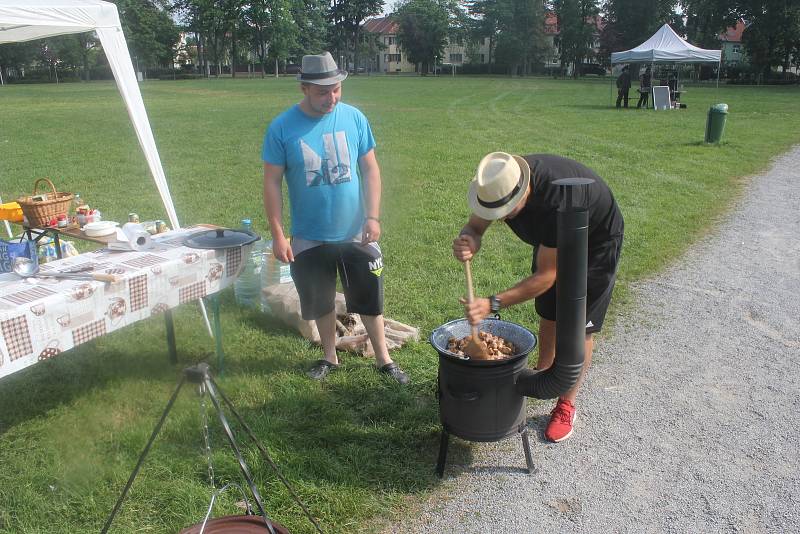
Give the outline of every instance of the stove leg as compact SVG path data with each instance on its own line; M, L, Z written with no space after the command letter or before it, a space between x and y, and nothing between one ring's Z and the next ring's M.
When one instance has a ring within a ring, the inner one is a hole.
M528 436L528 430L526 427L521 433L521 437L525 456L527 467L527 473L532 474L534 470L531 454L530 446Z
M440 446L437 464L436 468L436 472L439 478L443 478L444 469L445 465L449 442L449 435L445 429L443 428L441 432L441 437Z

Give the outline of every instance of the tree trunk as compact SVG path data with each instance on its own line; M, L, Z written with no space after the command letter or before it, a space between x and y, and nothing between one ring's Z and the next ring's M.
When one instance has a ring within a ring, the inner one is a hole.
M236 54L237 50L236 43L236 32L234 31L232 36L231 55L231 74L232 78L236 78Z
M204 36L200 31L197 35L198 51L198 63L199 73L208 76L208 72L206 58L206 51L205 40Z
M279 73L278 66L279 68L278 59L276 56L275 61L275 77L276 79L279 78Z
M356 27L353 52L353 70L354 70L353 74L356 75L358 74L358 70L359 48L361 32L361 26L357 25Z

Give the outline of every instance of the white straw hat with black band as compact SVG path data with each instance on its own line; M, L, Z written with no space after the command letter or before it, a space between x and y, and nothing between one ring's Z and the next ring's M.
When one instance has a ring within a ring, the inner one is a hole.
M503 218L513 210L524 196L529 186L530 180L530 168L528 164L523 158L502 152L494 152L485 156L479 164L475 176L472 181L467 195L470 208L475 215L486 220L495 220Z
M332 85L342 81L347 78L347 71L339 69L335 61L329 52L323 52L322 54L316 55L307 55L302 57L301 71L297 76L297 80L304 83L310 83L318 85Z

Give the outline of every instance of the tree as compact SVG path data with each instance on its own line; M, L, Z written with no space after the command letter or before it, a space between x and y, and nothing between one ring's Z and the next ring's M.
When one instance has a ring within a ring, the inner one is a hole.
M361 40L362 25L366 18L380 14L383 7L383 0L331 0L329 12L329 22L332 27L329 35L331 48L336 51L338 56L345 56L345 65L339 65L340 68L347 68L347 58L351 58L354 65L358 63L358 44Z
M210 75L210 64L215 63L217 67L217 72L222 73L222 63L226 49L226 33L228 29L228 17L226 13L224 0L175 0L174 9L181 13L184 18L186 27L197 35L198 53L200 60L200 65L206 75Z
M0 76L5 80L10 78L19 76L24 69L39 53L40 45L39 40L19 43L10 43L0 45Z
M549 47L544 38L544 3L540 0L471 0L465 4L472 18L473 37L477 40L489 39L489 63L490 71L494 61L508 66L509 74L514 75L520 71L524 74L529 74L534 64L541 63Z
M646 40L662 25L673 21L678 0L607 0L605 5L606 15L606 23L601 33L601 51L608 56L611 52L625 50L637 46Z
M267 60L272 59L275 64L275 77L279 75L278 61L287 57L292 49L296 46L299 30L292 17L292 5L291 0L252 0L245 11L245 19L250 28L252 37L252 43L261 63L263 76L266 71Z
M299 57L308 54L317 54L323 51L328 42L329 32L326 17L328 4L327 0L293 0L292 15L297 26L298 32L295 46L291 52L293 56Z
M510 75L522 74L526 75L531 73L533 64L541 63L548 47L544 40L544 11L542 2L535 0L498 0L496 4L496 15L498 22L498 33L496 49L497 60L508 65Z
M362 64L364 63L363 58L367 57L366 65L365 65L367 72L373 70L373 67L377 68L377 62L374 60L382 50L388 49L388 46L383 44L380 40L380 35L376 33L364 32L362 34L362 40L359 46L359 57L362 58ZM356 65L356 72L358 72L359 65Z
M84 75L84 80L88 82L91 78L91 66L96 62L96 58L100 44L99 39L95 36L94 32L85 32L80 34L75 34L78 44L80 57Z
M174 58L174 49L180 37L178 28L169 14L160 3L156 4L151 0L110 0L117 5L123 31L132 56L138 58L139 62L148 65L171 66Z
M449 26L449 17L445 2L437 0L409 0L399 6L394 16L399 26L397 37L400 46L411 62L419 65L419 72L425 74L441 55L447 42Z
M752 65L764 75L768 77L773 66L778 65L783 67L785 73L791 64L792 52L797 50L800 44L800 6L796 1L792 2L784 0L739 0L737 4L739 14L749 23L742 36L744 45Z
M592 54L594 38L597 27L597 18L599 14L599 9L596 0L554 0L552 6L558 21L558 44L562 70L569 64L573 64L573 76L577 77L580 73L580 67Z
M734 25L738 18L735 7L730 0L682 0L680 4L685 18L685 33L688 40L695 45L705 48L718 48L720 44L719 35L727 28Z
M489 72L491 73L495 58L495 52L497 40L499 32L499 19L497 11L497 0L471 0L464 3L471 17L470 22L471 36L474 41L479 42L489 38L488 57Z

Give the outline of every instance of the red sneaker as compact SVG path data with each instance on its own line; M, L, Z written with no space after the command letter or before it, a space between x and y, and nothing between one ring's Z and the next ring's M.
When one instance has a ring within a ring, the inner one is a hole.
M573 433L573 429L576 412L574 404L567 400L559 399L555 407L551 413L551 418L545 432L545 438L553 442L560 442L568 438Z

